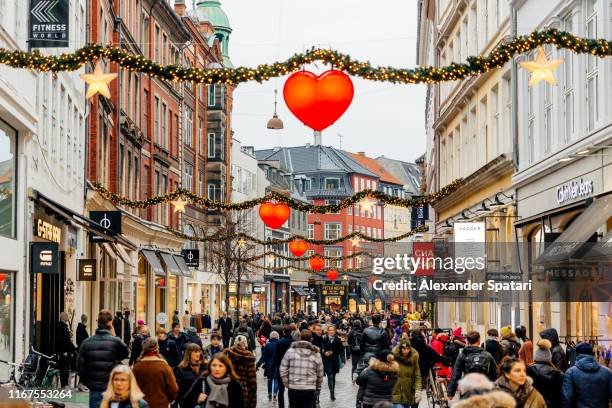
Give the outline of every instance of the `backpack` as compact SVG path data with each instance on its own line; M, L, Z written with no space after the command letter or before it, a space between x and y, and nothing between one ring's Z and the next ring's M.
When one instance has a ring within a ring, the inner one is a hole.
M454 366L456 360L459 354L460 350L460 349L459 345L458 345L452 341L449 341L445 342L443 350L444 356L450 359L453 366Z
M520 346L517 342L510 340L506 340L505 344L503 344L508 346L504 348L504 355L506 356L515 357L519 357L519 354Z
M358 331L354 333L353 339L353 343L351 346L351 350L354 352L361 352L361 344L363 335L363 331Z
M485 352L479 353L471 353L465 354L464 365L464 374L473 373L480 373L488 376L490 365L490 361L487 356Z

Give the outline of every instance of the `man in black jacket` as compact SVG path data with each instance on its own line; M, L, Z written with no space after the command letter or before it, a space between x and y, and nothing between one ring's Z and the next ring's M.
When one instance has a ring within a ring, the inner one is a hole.
M379 327L381 320L381 316L377 314L372 316L372 327L367 327L363 332L361 343L362 358L356 369L355 374L358 376L368 365L369 359L378 355L383 350L390 349L390 340L386 330Z
M540 333L540 337L543 339L546 339L550 341L552 345L551 354L552 352L552 363L563 372L567 371L568 367L566 356L566 354L563 348L560 343L559 338L558 331L554 328L547 328Z
M219 320L217 329L221 331L221 333L223 340L223 347L228 348L231 339L233 334L233 327L231 318L227 317L227 312L223 311L223 315Z
M285 354L290 347L294 340L292 336L292 331L290 325L285 325L282 331L282 336L277 344L275 356L274 361L274 368L276 372L278 385L279 385L278 396L278 408L284 408L284 399L285 387L283 383L280 378L280 374L278 369Z
M89 398L89 408L99 408L102 398L102 393L106 390L110 373L117 364L128 357L128 347L118 338L111 334L113 316L111 312L107 310L101 310L98 316L98 328L94 335L85 340L82 344L79 351L78 368L82 382L90 389Z
M499 365L501 361L504 356L504 350L499 340L499 333L497 329L492 328L487 331L487 338L484 345L484 349L492 355L495 360L497 365Z
M468 344L456 360L453 370L452 377L449 384L448 393L449 400L453 398L457 389L458 382L464 374L475 373L480 373L485 375L492 381L497 380L497 368L495 360L492 355L480 347L480 334L476 331L469 331L466 336Z

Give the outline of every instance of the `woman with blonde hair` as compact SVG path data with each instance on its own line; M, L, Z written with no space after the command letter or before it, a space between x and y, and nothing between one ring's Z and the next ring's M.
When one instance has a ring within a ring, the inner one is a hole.
M144 395L139 387L135 378L129 367L125 365L118 365L113 368L110 374L107 388L102 397L100 408L148 408L147 402L143 399Z

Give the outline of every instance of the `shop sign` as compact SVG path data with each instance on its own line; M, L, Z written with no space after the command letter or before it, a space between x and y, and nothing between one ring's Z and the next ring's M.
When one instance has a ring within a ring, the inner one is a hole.
M593 194L594 189L594 185L593 180L583 180L581 177L580 180L574 180L561 185L556 188L556 198L559 205L560 205L568 201L587 197Z
M35 226L35 235L39 238L54 242L61 244L62 232L61 228L47 221L40 219L36 219Z
M345 289L343 285L339 285L327 284L326 285L322 285L321 290L322 295L331 296L335 296L344 295Z
M424 206L412 207L411 214L411 228L415 228L424 225L426 220L429 220L429 205L422 205ZM418 198L417 196L412 198Z
M185 249L183 250L182 251L182 256L187 266L190 267L199 268L199 261L200 257L199 254L199 250L195 249Z
M434 242L413 242L413 255L415 259L421 259L421 262L418 263L419 267L416 268L415 275L420 276L432 276L434 273L434 265L427 260L434 258Z
M121 211L91 211L90 216L91 220L98 224L104 229L104 233L110 235L114 236L121 235L122 231L122 224ZM105 242L106 240L102 237L97 236L92 234L90 237L90 242Z
M97 265L96 259L78 259L78 281L96 281L97 271L96 269Z
M44 243L34 242L30 244L30 272L36 274L36 273L49 274L55 274L59 273L59 248L58 243L54 242Z
M484 222L454 222L454 229L455 255L464 257L465 258L476 258L484 256L486 252L485 241L486 243L486 228Z
M256 293L265 293L265 287L259 287L255 286L254 288L253 286L253 292Z
M168 321L168 315L165 313L161 312L157 314L156 318L156 322L161 325L165 325Z
M46 48L69 47L69 0L30 0L29 27L29 44L31 48Z
M236 293L237 289L237 284L235 283L229 283L228 286L228 292L231 293Z

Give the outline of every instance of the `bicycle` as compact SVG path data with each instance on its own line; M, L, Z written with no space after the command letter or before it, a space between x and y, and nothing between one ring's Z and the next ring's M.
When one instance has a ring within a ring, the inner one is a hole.
M428 402L430 402L432 407L449 408L448 396L447 392L448 382L447 378L443 377L439 377L435 374L440 370L440 367L432 367L429 373L427 388L426 395L427 393Z
M38 358L38 365L35 376L35 386L42 388L60 388L60 371L58 368L57 356L55 355L48 356L43 353L36 351L32 346L30 352L39 357Z

